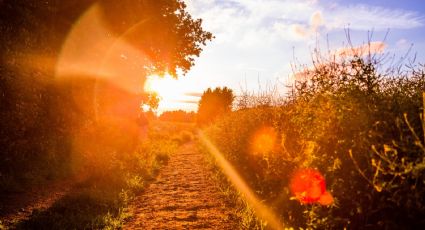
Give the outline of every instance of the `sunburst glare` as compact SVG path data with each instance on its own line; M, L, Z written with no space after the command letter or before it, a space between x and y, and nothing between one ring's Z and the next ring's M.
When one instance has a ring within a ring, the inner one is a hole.
M144 86L144 91L150 93L156 93L160 98L158 109L161 111L165 109L173 109L173 108L177 109L182 107L182 101L186 100L185 95L187 89L182 85L180 80L174 78L169 74L165 74L164 76L160 76L155 74L147 77Z

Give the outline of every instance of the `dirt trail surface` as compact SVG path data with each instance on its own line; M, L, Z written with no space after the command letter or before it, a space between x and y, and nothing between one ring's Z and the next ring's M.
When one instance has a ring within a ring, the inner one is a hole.
M74 185L82 180L83 176L79 176L66 179L59 181L40 187L35 187L24 192L11 194L0 194L0 223L7 228L12 227L14 224L22 221L28 219L35 210L42 211L47 209L52 206L52 204L70 192Z
M235 219L231 211L232 208L227 206L219 192L218 188L214 182L210 177L210 171L206 165L202 154L199 152L194 143L189 143L181 147L179 151L171 156L167 165L162 168L156 181L151 184L133 203L130 207L130 212L133 216L124 227L124 229L236 229Z

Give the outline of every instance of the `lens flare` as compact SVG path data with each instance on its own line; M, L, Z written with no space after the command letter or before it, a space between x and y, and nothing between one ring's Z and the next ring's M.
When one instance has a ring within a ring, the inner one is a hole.
M284 225L275 213L259 199L256 195L239 174L229 161L227 161L223 155L213 143L209 140L207 136L202 133L200 130L198 133L200 140L214 157L218 165L223 171L223 172L234 186L244 197L250 206L254 209L257 216L262 219L266 222L269 229L278 229L276 230L284 229Z
M314 169L300 169L294 173L291 179L290 185L290 189L298 201L299 200L302 204L307 204L318 203L324 205L329 205L333 203L333 198L331 194L326 190L326 184L325 179L322 174L318 171Z
M269 152L273 150L275 146L277 135L273 127L266 126L261 128L255 132L252 138L251 145L251 153L256 154L263 154Z
M73 26L64 43L61 50L56 68L56 75L59 79L80 77L92 78L106 82L134 94L140 93L145 79L146 71L144 67L152 64L150 60L144 52L127 41L127 37L131 36L138 27L143 27L143 23L141 23L129 28L125 33L118 35L114 35L106 26L103 20L101 10L98 4L94 4L83 14Z
M178 79L174 77L169 74L165 74L162 76L154 74L149 76L148 75L144 84L144 91L150 93L156 93L161 99L158 107L158 111L161 112L172 109L176 110L189 107L187 105L191 103L196 104L199 102L192 97L187 95L187 92L191 90L193 86L187 85L184 79L180 78Z
M72 25L63 43L56 62L55 71L55 83L62 88L63 93L69 95L75 110L89 118L94 118L94 124L89 123L91 119L76 122L72 136L74 156L83 155L86 159L87 165L95 165L102 161L97 159L110 149L104 149L113 146L121 152L132 152L136 146L140 130L140 105L143 88L148 72L148 67L154 65L144 49L130 39L139 31L144 29L145 20L126 26L125 30L120 33L112 30L105 19L102 4L108 4L103 1L98 1L89 7ZM120 15L109 15L109 18L116 19ZM86 130L95 125L96 130Z

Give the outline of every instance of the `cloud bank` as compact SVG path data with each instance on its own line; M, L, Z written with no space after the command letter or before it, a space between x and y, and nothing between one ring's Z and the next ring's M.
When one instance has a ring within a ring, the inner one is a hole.
M398 9L392 9L374 6L368 6L363 4L341 5L336 3L328 4L324 4L319 1L305 0L295 1L283 0L191 0L187 2L190 10L196 17L200 17L204 19L205 27L215 33L217 38L221 42L233 42L238 41L238 44L247 45L252 45L259 42L272 42L276 40L298 41L310 38L314 38L317 33L323 34L336 29L349 28L353 30L368 30L407 29L417 28L424 25L424 17L415 12Z
M217 37L206 46L200 58L196 59L196 64L187 76L181 78L188 92L201 92L209 87L222 86L227 86L234 89L237 94L239 89L258 91L259 84L266 85L271 82L285 82L294 75L290 63L294 62L308 64L310 60L312 51L319 42L321 46L328 36L330 40L331 49L335 53L350 55L353 50L357 52L365 52L366 47L358 44L365 44L365 40L368 30L373 30L380 40L389 27L392 31L386 44L377 41L372 43L371 52L379 53L385 50L391 51L397 46L396 52L409 47L410 43L418 40L418 31L425 23L424 17L420 13L387 6L371 6L346 0L207 0L185 0L188 6L188 11L196 18L203 18L203 28L210 31ZM350 29L354 48L346 49L338 47L346 47L345 27ZM392 41L392 36L397 33L401 36Z

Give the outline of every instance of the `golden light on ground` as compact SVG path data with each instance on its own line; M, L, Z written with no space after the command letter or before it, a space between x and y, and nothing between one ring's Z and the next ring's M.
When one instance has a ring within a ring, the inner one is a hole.
M251 153L256 154L263 154L272 151L275 145L276 141L277 135L273 127L266 126L259 129L253 134L251 142Z
M243 179L229 162L225 158L222 154L212 142L199 130L199 136L202 143L206 146L208 150L213 156L220 167L229 180L238 191L244 196L246 200L253 209L258 217L267 222L267 225L273 229L284 229L284 226L275 213L259 200L255 194L249 187Z

